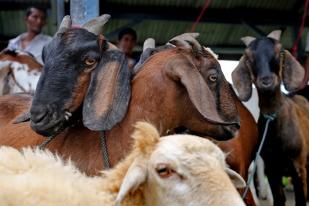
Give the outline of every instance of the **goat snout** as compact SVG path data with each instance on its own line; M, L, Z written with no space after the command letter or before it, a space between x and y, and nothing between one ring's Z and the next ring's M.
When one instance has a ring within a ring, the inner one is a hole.
M60 112L55 105L47 105L39 104L41 105L36 105L31 107L30 113L31 115L30 120L30 125L33 130L39 134L45 136L50 136L54 134L58 133L65 121L69 119L67 112Z
M31 114L31 121L34 123L38 123L40 122L47 116L48 112L47 108L43 106L34 106L36 107L32 107L30 112Z
M264 89L268 89L274 86L274 82L275 82L274 78L271 76L263 76L265 77L258 78L257 85L260 88Z

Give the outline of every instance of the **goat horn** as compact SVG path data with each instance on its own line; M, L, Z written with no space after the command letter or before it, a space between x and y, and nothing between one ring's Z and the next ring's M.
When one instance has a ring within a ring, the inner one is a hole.
M251 44L250 43L254 41L255 40L257 39L254 37L248 36L244 36L246 37L242 37L241 40L247 47Z
M143 51L144 51L149 48L155 48L155 40L152 38L147 38L144 42L143 47Z
M278 41L280 41L282 31L280 30L275 30L273 31L266 36L269 38L270 38L274 39Z
M202 51L203 49L199 42L195 39L199 36L199 33L186 33L179 35L171 39L169 42L170 43L176 46L178 46L193 49L197 49L198 51Z
M109 20L111 16L108 14L104 14L89 21L82 25L82 29L83 28L96 35L98 35L102 33L104 24Z
M56 31L55 36L59 33L62 33L71 28L72 22L71 17L69 15L65 15L67 16L64 16L62 21L57 32Z

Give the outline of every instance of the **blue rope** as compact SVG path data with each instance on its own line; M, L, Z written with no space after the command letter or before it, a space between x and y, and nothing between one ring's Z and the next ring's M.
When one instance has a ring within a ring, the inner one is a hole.
M260 154L266 138L267 132L269 127L269 123L275 119L276 118L276 114L268 115L263 114L264 118L266 118L267 119L264 130L262 140L260 144L254 160L254 164L253 171L249 177L247 181L245 190L242 196L242 200L243 199L246 197L249 190L250 183L252 182L254 175L256 171L257 166L256 161L257 163L257 159Z

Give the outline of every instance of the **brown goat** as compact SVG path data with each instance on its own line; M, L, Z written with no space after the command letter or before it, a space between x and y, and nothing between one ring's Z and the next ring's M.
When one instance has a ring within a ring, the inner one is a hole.
M166 50L153 55L143 66L143 67L134 78L132 82L132 95L127 114L123 120L111 130L106 133L111 163L114 164L128 151L131 140L123 137L132 132L132 126L136 121L145 119L157 125L163 135L170 130L179 126L185 126L192 131L201 135L205 134L205 131L217 133L216 131L220 126L211 124L205 120L192 104L185 88L175 80L166 75L165 71L169 70L167 66L171 59L184 58L192 58L191 54L185 50L176 48ZM65 130L54 140L47 147L66 157L71 157L83 171L93 175L102 168L102 160L99 136L99 132L90 131L81 124ZM233 100L235 103L240 116L240 129L236 137L228 141L218 143L220 147L229 154L227 160L232 169L236 170L243 178L247 178L249 164L251 162L257 140L257 127L251 114L238 99L231 89L227 88L226 92L231 92ZM3 128L0 128L0 143L4 145L10 145L18 148L28 145L34 146L42 142L43 138L32 131L29 127L29 123L24 123L16 125L10 123ZM14 95L8 103L20 106L24 104L16 101L16 97ZM248 205L254 205L253 201L249 197L246 201ZM212 62L217 62L213 57L208 56ZM3 117L0 112L0 119L7 118L7 115ZM24 106L24 111L28 110L28 106Z
M260 38L246 37L242 39L247 46L245 53L238 65L232 74L232 78L241 99L245 101L251 96L251 92L252 82L257 87L259 99L259 105L261 113L258 124L259 128L259 134L262 136L265 126L267 115L270 115L276 118L270 124L263 149L261 154L265 162L265 168L274 198L274 205L285 205L285 199L281 181L282 176L287 172L292 176L295 194L296 205L306 205L307 185L307 174L306 169L309 152L309 104L305 98L297 95L290 97L282 94L280 87L282 81L286 89L293 92L299 88L303 79L304 70L301 66L289 52L283 49L279 42L281 31L274 31L266 37Z
M222 125L210 122L200 113L204 111L203 107L208 104L206 100L199 102L193 99L198 95L213 95L199 89L206 87L204 77L210 68L215 68L218 73L218 79L221 85L220 98L222 110L227 109L231 120L233 121L234 116L238 117L233 97L233 92L227 83L222 74L217 60L209 54L201 59L203 64L194 57L193 53L189 50L178 48L163 51L155 55L145 63L144 67L134 78L132 82L132 94L127 113L122 121L116 125L110 130L105 132L111 165L117 163L127 152L130 148L131 140L127 138L132 131L134 123L137 121L146 119L158 127L163 134L180 126L184 126L194 132L200 134L213 136L219 138L231 138L234 134L236 125ZM67 128L56 137L47 147L53 151L56 151L65 157L69 157L76 162L77 166L89 174L94 174L102 168L102 159L99 138L99 132L90 131L80 123L70 128ZM0 145L8 145L19 148L28 145L34 146L45 140L31 130L28 123L14 124L10 123L0 128ZM197 82L195 78L199 79L197 84L189 86L191 82ZM188 71L183 74L179 74L178 71ZM194 104L198 104L200 110L199 112ZM172 69L177 67L177 73ZM119 89L117 88L109 87L108 89ZM17 101L11 104L18 104ZM11 97L11 99L16 99L16 97ZM23 109L27 110L26 105Z

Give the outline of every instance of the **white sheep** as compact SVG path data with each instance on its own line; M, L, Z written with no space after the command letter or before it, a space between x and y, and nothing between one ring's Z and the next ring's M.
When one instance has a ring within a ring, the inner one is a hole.
M81 173L70 161L66 162L47 151L34 150L29 148L24 149L20 152L14 148L6 147L0 147L0 206L7 206L74 206L80 205L84 206L101 205L125 205L136 206L143 205L160 206L164 205L195 206L220 206L245 206L227 174L229 174L236 186L244 186L244 181L238 174L227 168L224 154L216 145L205 139L189 135L175 135L159 138L159 133L154 127L147 123L137 123L135 132L132 136L135 140L132 152L112 170L102 172L102 176L94 177L89 177Z

